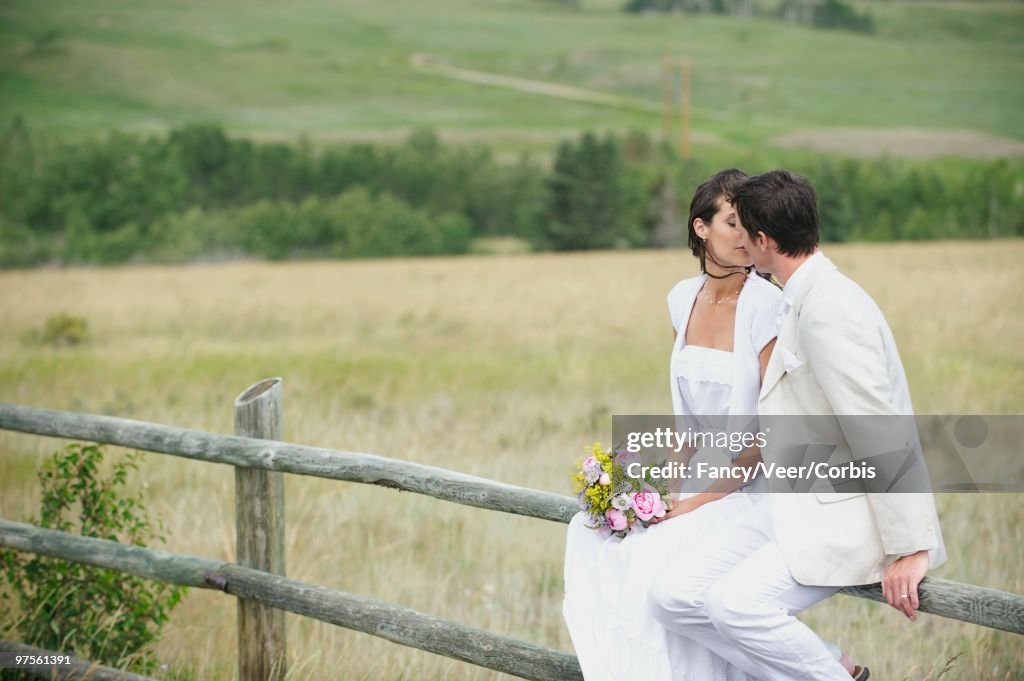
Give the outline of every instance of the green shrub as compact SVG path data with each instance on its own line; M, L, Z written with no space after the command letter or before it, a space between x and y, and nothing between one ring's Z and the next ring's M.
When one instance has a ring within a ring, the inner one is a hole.
M374 198L365 189L355 188L338 198L331 209L343 220L343 241L335 246L335 254L344 257L381 257L405 255L430 255L466 253L471 241L470 229L465 217L455 214L432 216L414 209L388 193Z
M53 240L34 232L26 226L0 217L0 267L29 267L45 263L53 258L54 244Z
M875 30L873 17L867 12L860 13L851 5L841 0L826 0L814 6L812 24L816 27L821 28L849 30L869 34Z
M25 339L28 343L33 344L57 346L76 346L86 343L89 339L88 324L86 318L66 313L49 316L41 328L31 331Z
M209 211L194 207L182 213L169 214L158 219L150 229L151 238L145 247L145 259L161 263L176 263L203 260L221 260L240 257L245 252L237 222L225 211Z
M12 622L4 622L18 631L24 643L49 650L71 652L89 660L116 667L150 673L158 664L148 647L156 639L171 610L181 599L186 589L154 582L115 571L52 558L0 549L0 570L22 614ZM40 518L29 522L41 527L140 546L153 539L164 540L149 523L140 492L132 497L124 491L129 470L137 469L138 452L114 463L110 476L101 475L102 448L95 445L70 444L45 461L38 474L42 489Z
M473 235L465 216L453 213L434 214L416 209L389 193L374 195L365 187L357 186L332 199L309 197L299 204L264 200L240 210L235 218L241 244L247 252L276 260L294 257L335 257L344 258L410 256L466 253Z

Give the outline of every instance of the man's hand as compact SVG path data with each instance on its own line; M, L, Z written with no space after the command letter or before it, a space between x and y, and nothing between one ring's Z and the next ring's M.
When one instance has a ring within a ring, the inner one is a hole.
M891 606L902 612L912 621L916 621L916 611L919 607L919 601L917 589L919 584L926 575L929 565L929 558L927 550L923 550L898 559L887 567L881 584L884 597Z

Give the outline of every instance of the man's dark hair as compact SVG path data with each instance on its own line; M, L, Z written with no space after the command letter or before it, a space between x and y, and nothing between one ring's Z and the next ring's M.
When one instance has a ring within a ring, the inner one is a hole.
M698 187L691 201L688 222L688 244L694 256L699 259L702 272L706 272L707 245L697 234L694 227L694 222L698 217L706 224L710 225L712 219L720 208L722 200L731 202L734 191L749 176L734 167L717 172Z
M735 189L732 201L742 225L753 239L760 231L777 242L779 251L782 255L794 256L811 254L819 243L820 229L815 190L806 179L783 170L774 170L748 179Z

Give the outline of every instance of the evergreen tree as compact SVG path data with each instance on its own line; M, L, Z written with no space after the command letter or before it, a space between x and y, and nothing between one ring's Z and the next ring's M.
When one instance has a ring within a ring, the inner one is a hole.
M559 146L550 182L551 200L546 220L540 231L540 241L554 250L581 250L613 247L620 235L624 200L622 182L622 164L617 142L610 136L601 141L591 132L586 132L578 144L564 140Z

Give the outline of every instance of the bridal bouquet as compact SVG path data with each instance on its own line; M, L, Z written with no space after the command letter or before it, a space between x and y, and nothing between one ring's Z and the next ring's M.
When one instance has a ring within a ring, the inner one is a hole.
M628 476L626 467L629 459L636 456L624 451L618 452L606 451L598 442L589 448L590 455L579 460L574 478L575 490L581 510L588 515L589 526L602 534L624 537L638 523L646 527L652 519L664 517L670 507L670 499L664 481Z

